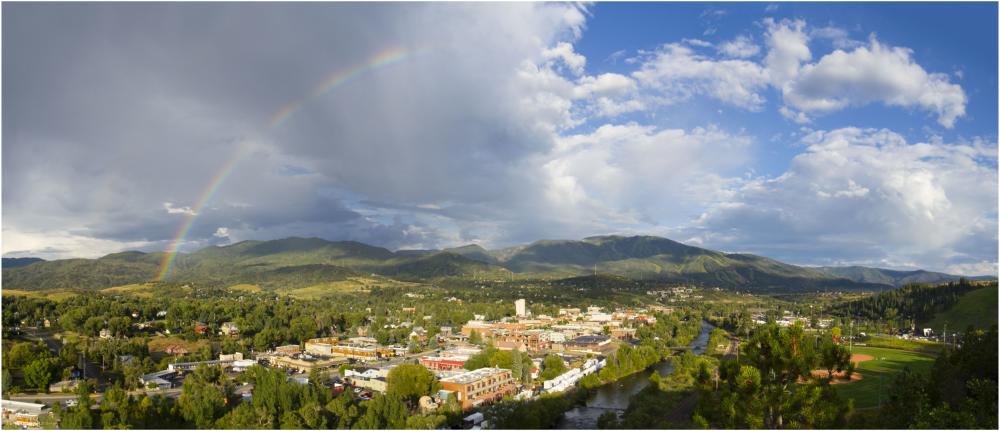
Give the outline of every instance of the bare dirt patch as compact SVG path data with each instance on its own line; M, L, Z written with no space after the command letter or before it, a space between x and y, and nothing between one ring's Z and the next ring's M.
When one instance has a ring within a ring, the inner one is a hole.
M861 373L856 370L848 380L846 377L846 372L835 372L831 384L843 384L855 382L861 380L863 377ZM863 362L875 359L873 356L865 354L852 354L851 361L856 365ZM811 374L814 379L828 379L828 371L824 369L811 370Z
M830 384L842 384L855 382L861 380L863 377L859 372L855 371L851 376L849 381L845 376L846 372L834 372L834 377ZM824 380L828 377L827 370L814 370L810 373L814 379L824 379Z
M875 359L873 356L865 354L852 354L851 361L857 364L858 363Z

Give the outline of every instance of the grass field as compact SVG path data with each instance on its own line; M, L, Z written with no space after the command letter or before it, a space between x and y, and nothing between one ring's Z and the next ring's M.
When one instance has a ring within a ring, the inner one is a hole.
M941 352L944 344L940 342L909 339L902 339L892 336L870 336L862 341L868 347L877 347L904 350L932 355L936 355Z
M862 362L858 365L857 371L863 376L861 380L849 383L833 386L841 396L855 400L855 408L865 408L878 406L880 389L884 397L896 374L908 366L915 371L924 373L928 372L933 364L934 357L914 352L895 349L868 347L854 347L853 353L870 355L876 359Z
M233 292L238 292L259 293L263 291L259 286L250 284L239 284L230 286L226 289Z
M101 290L101 292L109 294L117 294L138 296L139 297L150 298L154 296L153 292L154 286L148 283L144 283L140 284L132 284L107 288Z
M940 333L944 328L946 322L948 326L948 332L963 332L969 324L979 328L987 328L998 323L998 312L997 308L998 298L998 289L994 287L985 287L963 295L955 305L948 309L938 313L929 322L921 323L921 327L929 327Z
M366 292L375 287L413 287L420 284L403 282L386 278L350 277L346 280L319 284L302 288L277 291L281 294L287 295L297 299L320 299L328 296L342 293L361 292Z
M57 302L77 296L78 293L68 290L57 289L53 290L35 291L12 289L2 289L2 295L19 296L23 296L37 298L43 298Z

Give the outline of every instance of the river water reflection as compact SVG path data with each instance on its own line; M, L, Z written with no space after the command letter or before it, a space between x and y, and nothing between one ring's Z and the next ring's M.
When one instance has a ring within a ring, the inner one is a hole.
M596 429L598 417L605 412L612 411L618 413L626 409L632 396L638 393L650 384L649 378L654 370L664 376L670 374L673 370L669 360L665 360L642 372L625 377L616 382L599 387L587 401L586 406L577 407L566 412L557 425L557 429ZM715 327L703 320L699 334L690 346L693 353L698 354L704 353L711 331Z

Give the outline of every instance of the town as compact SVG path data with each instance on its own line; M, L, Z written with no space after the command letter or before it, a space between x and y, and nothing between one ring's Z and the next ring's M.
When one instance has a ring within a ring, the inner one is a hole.
M465 412L471 412L505 397L525 400L572 389L585 377L599 372L606 365L608 357L622 346L638 346L636 330L656 324L658 315L670 315L674 308L657 305L609 309L599 306L580 308L559 308L554 315L533 314L525 299L516 299L512 315L489 321L484 314L477 314L460 326L440 326L430 331L410 320L384 325L387 330L406 329L408 344L382 345L376 338L364 335L311 338L253 353L221 352L214 358L200 361L169 362L165 369L142 374L138 380L139 391L176 397L187 376L199 367L218 367L235 380L249 368L256 365L282 370L289 381L305 385L321 371L333 376L325 384L334 396L347 392L364 401L387 391L390 371L401 364L418 364L433 374L441 389L420 400L421 411L430 414L453 397ZM48 388L51 395L42 397L43 403L4 400L4 423L31 428L41 427L55 402L71 408L78 402L74 392L87 377L87 366L70 371L68 379L51 383ZM157 321L140 321L140 311L128 313L134 330L154 330L162 340L185 331L200 337L211 335L227 341L240 341L241 329L236 322L191 322L188 327L162 328L168 311L156 310ZM499 367L487 360L474 367L467 366L470 362L485 354L503 352L519 361L516 366ZM171 358L189 357L188 343L166 344L150 343ZM139 359L132 355L119 355L113 368L133 366ZM96 339L113 342L117 335L109 328L100 328ZM475 412L466 418L470 427L482 427L483 415ZM252 398L252 384L237 388L244 400ZM399 315L412 315L416 308L403 306L398 309ZM43 330L53 325L49 319L42 319L39 326ZM406 293L407 298L420 298L420 294ZM371 329L363 328L358 333L365 334ZM32 396L19 396L19 401Z

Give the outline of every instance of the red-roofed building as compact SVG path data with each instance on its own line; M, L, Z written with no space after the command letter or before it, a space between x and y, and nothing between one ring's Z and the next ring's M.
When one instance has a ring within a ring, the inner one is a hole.
M459 356L453 357L424 356L419 359L419 363L426 368L432 370L449 370L462 369L467 359L468 358Z
M207 332L208 330L208 325L204 323L195 323L194 332L196 334L203 334Z

